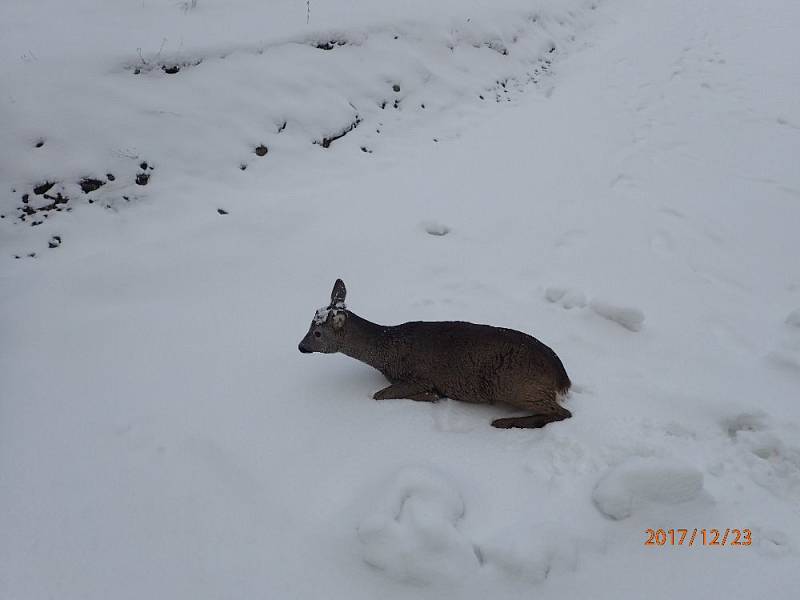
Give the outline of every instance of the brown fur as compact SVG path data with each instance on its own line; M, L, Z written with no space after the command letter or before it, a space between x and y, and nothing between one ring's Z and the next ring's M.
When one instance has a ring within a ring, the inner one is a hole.
M557 399L569 390L571 382L558 356L547 346L532 336L514 330L465 322L410 322L394 326L384 326L373 323L341 307L334 327L334 313L330 314L324 323L314 323L300 345L301 352L341 352L375 368L385 375L392 385L376 393L375 399L406 398L421 401L434 401L441 397L478 404L505 404L531 412L532 416L497 419L492 424L496 427L541 427L548 423L569 418L572 414L557 403ZM342 306L344 299L343 282L337 297ZM324 330L325 339L316 335L316 330ZM324 344L324 348L314 346Z

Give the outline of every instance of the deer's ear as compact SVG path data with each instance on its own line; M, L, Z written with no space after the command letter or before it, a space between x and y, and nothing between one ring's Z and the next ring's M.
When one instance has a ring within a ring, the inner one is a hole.
M342 305L345 301L346 293L345 283L340 279L337 279L333 287L331 295L331 307L341 303Z

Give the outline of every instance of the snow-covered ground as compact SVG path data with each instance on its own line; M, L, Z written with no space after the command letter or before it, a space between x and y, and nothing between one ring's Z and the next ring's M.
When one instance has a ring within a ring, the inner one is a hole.
M34 0L0 4L0 599L285 598L793 598L800 585L800 79L797 2L582 0L413 0L201 0L195 2L140 0ZM566 402L574 417L538 430L496 430L488 425L503 407L370 400L386 382L376 371L342 356L300 355L296 345L338 276L347 281L349 309L380 323L456 318L512 327L534 334L557 351L576 385ZM648 528L750 529L749 547L645 546Z

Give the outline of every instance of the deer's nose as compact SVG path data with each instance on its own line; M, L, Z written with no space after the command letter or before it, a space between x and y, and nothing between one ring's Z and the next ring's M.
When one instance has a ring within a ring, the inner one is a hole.
M312 353L312 351L304 347L301 342L301 344L299 344L298 348L301 353Z

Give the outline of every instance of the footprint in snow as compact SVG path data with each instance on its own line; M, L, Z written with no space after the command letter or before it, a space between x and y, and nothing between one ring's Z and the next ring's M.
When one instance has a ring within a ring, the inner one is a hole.
M651 248L654 254L662 258L668 258L674 254L674 243L670 234L664 230L660 230L653 235L650 241Z
M760 410L756 410L751 412L740 413L728 418L723 419L722 424L723 428L731 438L735 439L740 432L745 431L762 431L767 429L767 414Z
M552 571L575 571L578 563L578 542L566 535L562 529L547 523L537 523L520 526L516 524L493 534L488 539L477 544L475 548L484 568L490 570L499 571L502 576L512 576L533 583L539 583L545 580Z
M485 571L534 583L543 581L554 570L573 570L577 567L578 545L575 539L551 524L538 522L518 522L487 534L475 544L457 528L465 512L464 500L456 486L441 473L426 467L407 467L400 470L392 479L371 512L358 524L357 533L364 561L394 579L418 584L443 583L449 585Z
M574 308L584 308L587 303L585 295L578 290L562 287L550 287L545 290L545 297L549 302L558 304L563 308L568 310Z
M749 412L743 412L721 420L722 428L728 433L736 451L736 461L752 480L778 497L796 502L800 501L800 446L787 443L780 431L780 426L771 421L766 413L760 410L756 410Z
M775 366L782 369L796 374L800 374L800 307L790 312L785 319L786 332L782 334L782 338L777 344L776 348L767 354L767 360Z
M461 576L479 567L479 559L472 544L459 530L457 526L465 511L464 501L458 489L443 475L431 469L422 467L408 467L400 470L389 483L373 510L358 525L357 534L365 562L396 580L420 583L457 580Z
M644 313L637 308L616 305L597 299L593 299L588 304L589 309L599 316L611 321L635 333L641 330L645 319ZM572 288L562 287L550 287L545 290L545 299L549 302L556 304L567 310L574 308L585 308L587 304L587 299L584 293Z
M792 544L788 535L781 531L769 529L754 528L752 536L756 550L760 554L772 557L777 557L784 556L792 552Z
M421 225L425 232L430 235L440 237L449 234L451 230L448 226L437 221L424 221Z

